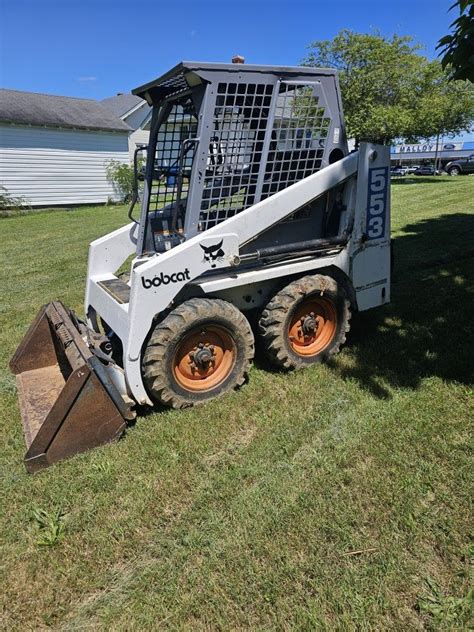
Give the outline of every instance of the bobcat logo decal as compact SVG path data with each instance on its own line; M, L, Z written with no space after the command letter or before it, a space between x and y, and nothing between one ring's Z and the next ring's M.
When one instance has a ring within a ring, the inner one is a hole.
M220 261L224 257L225 253L222 249L223 239L220 242L214 245L206 247L201 244L200 245L204 252L204 256L203 260L207 262L211 262L211 267L214 268L216 267L216 261Z

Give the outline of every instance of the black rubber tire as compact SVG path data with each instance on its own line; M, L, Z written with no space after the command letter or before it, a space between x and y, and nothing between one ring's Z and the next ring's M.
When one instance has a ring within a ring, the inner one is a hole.
M461 170L459 167L455 166L453 166L453 167L449 169L448 174L451 176L457 176L461 174Z
M343 286L330 276L316 274L303 277L292 282L277 293L267 304L260 317L258 327L259 341L268 360L277 368L287 370L300 369L319 362L325 361L338 352L345 341L350 328L351 305ZM288 331L292 316L304 300L312 295L323 296L331 301L334 306L336 314L336 323L335 332L325 348L316 355L308 356L302 356L293 350L290 341Z
M229 302L219 299L194 298L184 302L171 311L162 322L157 323L148 340L142 359L142 372L145 386L152 400L173 408L178 409L206 402L243 385L246 381L254 354L254 338L250 325L242 312ZM204 327L208 325L216 325L225 329L232 338L235 348L235 360L231 371L222 383L209 390L198 392L186 389L176 380L173 369L173 361L180 342L196 327Z

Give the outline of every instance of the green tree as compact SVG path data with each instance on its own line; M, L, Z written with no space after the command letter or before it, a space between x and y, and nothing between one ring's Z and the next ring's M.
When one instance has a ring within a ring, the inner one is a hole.
M442 62L443 67L448 69L451 78L455 80L467 80L474 82L474 0L457 0L449 9L459 7L459 17L449 26L454 29L452 33L440 39L437 48L441 48Z
M438 160L439 141L440 137L452 136L470 130L474 119L474 85L465 81L452 81L437 60L429 63L425 69L425 85L415 115L415 139L436 137L435 167Z
M419 138L430 138L438 135L442 136L453 135L470 130L474 119L474 85L465 81L452 81L443 69L438 61L432 61L427 64L424 70L425 74L425 84L419 98L414 118L414 137Z
M414 139L430 137L439 133L455 133L468 128L472 117L472 109L468 105L472 97L472 91L464 84L447 90L447 81L439 62L432 62L418 53L420 47L411 37L394 35L390 38L385 38L379 34L360 34L344 29L332 40L315 41L310 46L310 51L303 64L314 66L332 67L338 69L348 135L355 138L357 143L362 140L384 143L389 143L398 138Z

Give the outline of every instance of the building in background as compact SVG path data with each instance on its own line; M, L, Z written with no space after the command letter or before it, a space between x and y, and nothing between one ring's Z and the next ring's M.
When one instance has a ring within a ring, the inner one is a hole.
M436 139L418 143L402 143L392 146L391 151L391 160L392 164L397 165L423 164L428 163L433 164L437 157L438 163L442 167L449 162L461 158L467 158L474 153L474 136L472 132L452 139L446 138L440 138L437 145Z
M151 118L151 107L141 98L130 93L120 93L115 96L104 99L100 102L130 127L132 131L129 137L129 151L130 159L132 162L134 152L137 147L148 144L149 136L149 122Z
M23 198L30 206L40 206L97 203L120 200L120 194L107 179L106 164L111 160L129 163L129 135L132 131L128 124L100 102L92 100L0 89L0 184L11 196Z
M106 168L108 161L113 160L129 164L137 147L148 144L151 119L151 109L144 99L129 93L121 93L101 101L0 89L0 186L13 197L22 198L31 206L41 206L98 203L120 200L121 194L107 178ZM474 153L474 132L453 139L445 138L418 143L398 143L391 147L391 164L410 165L433 164L436 158L441 168L449 161L468 157ZM175 117L176 131L173 157L177 163L182 138L189 137L189 122L183 112L177 112Z

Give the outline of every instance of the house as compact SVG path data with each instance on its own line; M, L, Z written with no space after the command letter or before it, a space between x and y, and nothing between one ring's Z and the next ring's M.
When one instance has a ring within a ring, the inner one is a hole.
M139 146L148 144L149 136L149 125L151 117L151 109L147 102L139 97L130 93L120 93L115 96L104 99L100 102L128 125L132 130L129 139L129 145L130 161L132 161L135 149Z
M131 129L123 120L100 102L94 100L48 95L0 88L0 186L6 189L11 196L23 198L30 206L56 205L86 203L104 203L110 199L118 200L120 196L106 176L106 164L111 160L129 163L128 139Z

